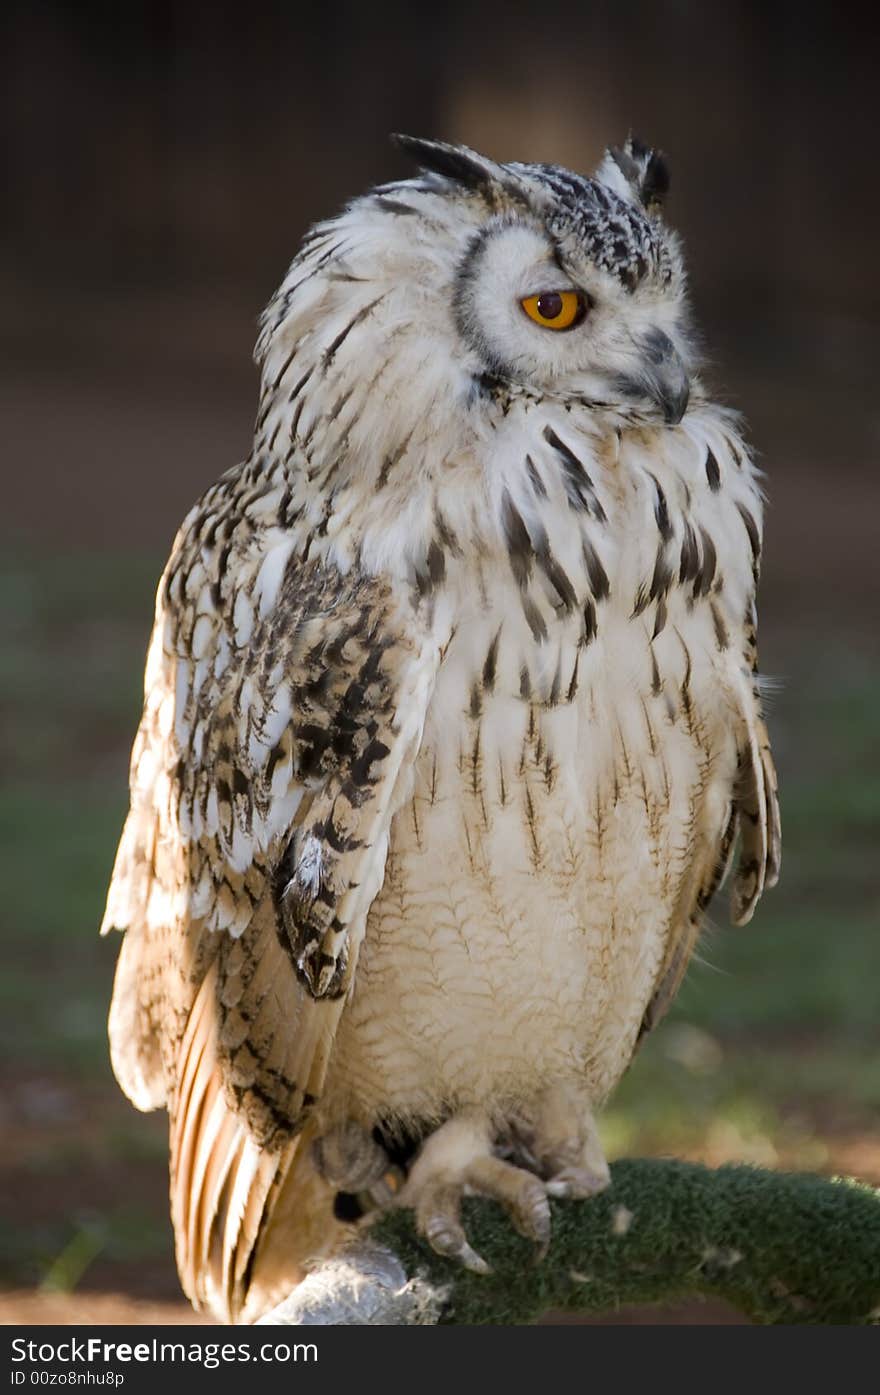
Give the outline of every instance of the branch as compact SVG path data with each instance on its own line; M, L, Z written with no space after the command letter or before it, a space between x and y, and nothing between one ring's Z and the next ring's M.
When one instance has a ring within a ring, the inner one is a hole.
M609 1190L585 1202L553 1202L553 1238L547 1260L536 1265L530 1244L518 1237L498 1205L478 1198L465 1201L462 1215L473 1246L492 1264L492 1274L479 1277L436 1255L415 1235L409 1212L393 1211L382 1216L354 1246L310 1275L286 1301L261 1320L266 1324L389 1324L430 1323L522 1325L552 1309L600 1313L627 1303L666 1302L692 1294L724 1298L757 1323L863 1325L880 1322L880 1192L855 1182L772 1172L739 1165L712 1169L676 1161L632 1160L615 1163Z

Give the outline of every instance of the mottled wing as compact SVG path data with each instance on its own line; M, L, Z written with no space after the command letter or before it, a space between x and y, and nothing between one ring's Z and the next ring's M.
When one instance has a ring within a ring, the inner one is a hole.
M215 488L185 526L161 584L147 668L144 714L132 757L131 806L116 861L103 927L125 929L109 1023L113 1066L122 1086L141 1109L167 1103L171 1114L173 1203L181 1271L191 1296L216 1303L215 1289L239 1282L266 1203L289 1159L290 1143L321 1090L337 1025L354 972L368 909L382 882L391 819L404 794L419 743L437 659L381 581L314 562L300 563L284 533L258 538L245 526L247 471Z

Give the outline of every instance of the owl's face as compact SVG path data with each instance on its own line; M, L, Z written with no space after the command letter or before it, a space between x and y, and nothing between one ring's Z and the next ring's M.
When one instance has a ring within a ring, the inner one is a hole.
M555 167L516 165L497 167L507 198L502 208L492 208L492 184L488 185L487 212L456 264L454 297L455 323L461 339L493 378L514 381L543 393L565 390L606 405L639 405L670 423L680 421L688 402L690 361L683 270L676 240L656 216L667 181L664 167L655 154L630 143L626 150L608 156L597 179L587 180Z
M356 563L372 572L393 572L422 590L461 557L511 552L511 501L536 540L545 536L556 508L567 529L586 501L565 482L573 460L578 469L629 427L666 433L702 398L689 341L682 261L676 239L658 216L668 177L659 155L633 142L609 154L592 180L554 166L494 163L463 147L398 138L423 168L419 176L375 188L309 232L265 315L257 348L263 383L252 452L258 465L280 460L288 483L280 499L285 526L303 528L309 556L328 556L344 571ZM569 443L576 432L576 455L559 457L560 429ZM557 481L548 491L541 469Z
M621 151L610 151L593 180L550 165L500 165L462 147L401 137L398 142L423 165L423 177L378 188L311 233L266 317L260 353L280 328L287 343L313 339L329 346L345 330L353 353L380 354L393 346L436 391L443 373L457 399L509 383L540 394L563 393L667 423L678 421L687 408L692 364L681 253L674 235L660 220L660 205L669 181L662 157L631 140ZM348 329L347 311L359 313L366 295L371 309Z
M509 393L578 401L619 419L657 425L678 423L687 408L693 367L681 256L675 236L658 214L668 180L661 156L630 140L623 150L610 151L592 180L555 166L495 163L465 148L401 137L398 142L423 168L419 177L380 187L351 203L341 216L313 228L265 317L257 355L263 360L265 393L287 393L290 437L310 450L326 437L328 451L338 449L337 435L326 428L352 415L340 436L348 456L391 455L414 439L475 425ZM288 391L298 372L302 381L295 394Z

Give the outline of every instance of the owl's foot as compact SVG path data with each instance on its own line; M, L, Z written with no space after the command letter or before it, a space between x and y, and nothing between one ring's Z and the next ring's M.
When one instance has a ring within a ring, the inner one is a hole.
M489 1273L489 1265L470 1245L460 1219L461 1199L467 1195L482 1195L498 1201L506 1209L517 1231L537 1245L539 1259L546 1254L550 1237L551 1220L546 1188L537 1176L494 1155L488 1121L480 1115L463 1113L447 1121L427 1139L410 1170L409 1177L399 1197L399 1204L414 1209L417 1229L437 1253L458 1260L464 1267L477 1273Z
M315 1140L313 1147L313 1157L318 1170L328 1183L339 1190L353 1192L364 1190L378 1180L390 1163L385 1151L368 1130L353 1120L348 1120L332 1128Z
M352 1119L335 1126L316 1139L312 1147L312 1154L317 1169L327 1182L338 1191L355 1196L365 1211L388 1205L399 1189L402 1175L399 1169L393 1166L384 1148L376 1141L371 1132Z
M529 1162L544 1180L548 1194L558 1198L584 1199L604 1190L610 1183L610 1173L592 1113L592 1107L579 1090L565 1084L548 1090L537 1103L533 1128L528 1142Z

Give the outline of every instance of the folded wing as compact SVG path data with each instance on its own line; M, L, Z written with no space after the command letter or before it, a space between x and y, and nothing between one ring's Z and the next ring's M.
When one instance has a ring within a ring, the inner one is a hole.
M114 1073L133 1102L145 1110L166 1103L171 1116L173 1208L181 1273L190 1296L228 1314L240 1307L245 1273L265 1215L296 1152L295 1140L320 1096L337 1026L351 986L369 907L383 879L391 818L405 795L439 658L381 581L296 558L284 538L223 561L223 538L210 535L211 513L207 508L186 524L161 582L146 675L144 713L132 756L131 805L116 860L103 927L125 930L109 1020Z

